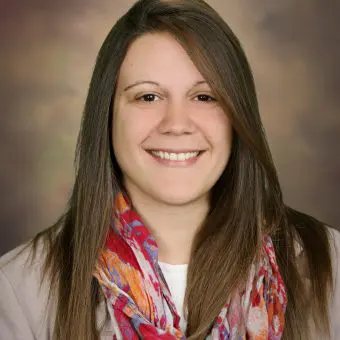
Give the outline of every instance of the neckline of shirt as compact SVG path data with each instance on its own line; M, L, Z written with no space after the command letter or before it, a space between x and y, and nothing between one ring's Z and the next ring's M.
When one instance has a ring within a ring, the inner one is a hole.
M183 271L187 270L188 266L188 264L171 264L160 261L158 261L159 265L164 269L168 271Z

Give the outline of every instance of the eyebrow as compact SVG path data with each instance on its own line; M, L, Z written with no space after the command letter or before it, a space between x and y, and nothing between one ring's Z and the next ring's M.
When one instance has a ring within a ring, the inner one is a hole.
M141 80L129 85L125 88L124 88L123 92L125 92L132 88L138 85L144 84L148 84L155 85L161 87L161 86L158 82L146 80ZM192 87L199 86L197 85L203 84L208 82L204 80L200 80L202 81L196 81L193 85Z

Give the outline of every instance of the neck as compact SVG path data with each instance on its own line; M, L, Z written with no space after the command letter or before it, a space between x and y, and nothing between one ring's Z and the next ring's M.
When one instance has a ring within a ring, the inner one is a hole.
M189 203L181 205L173 205L158 201L155 199L135 188L129 188L128 192L133 204L133 208L138 212L146 226L147 226L157 242L159 261L171 264L187 264L189 261L191 248L194 237L197 231L203 222L209 210L208 197L202 197Z

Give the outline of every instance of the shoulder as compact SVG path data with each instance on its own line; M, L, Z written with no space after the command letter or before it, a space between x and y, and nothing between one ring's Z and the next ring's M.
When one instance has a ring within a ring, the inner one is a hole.
M331 261L333 274L334 284L334 288L339 291L339 299L340 297L340 231L332 227L330 227L326 226L327 232L328 230L330 249Z
M49 287L47 282L41 282L42 276L42 270L45 257L43 243L37 245L35 256L33 257L32 248L29 244L25 244L18 247L4 255L0 259L0 338L31 339L46 331L46 324L52 313L46 313L48 298Z
M333 290L330 295L329 302L329 311L331 339L337 339L336 335L340 334L340 231L330 226L318 223L318 227L314 229L305 228L305 237L308 233L310 237L309 242L310 246L310 240L313 240L314 249L319 249L319 251L325 251L328 247L330 256L333 281ZM308 262L301 239L295 241L295 252L297 256L297 261L298 267L307 285L311 284L310 282L308 266ZM322 247L315 246L318 242L319 235L321 235L322 240ZM321 273L323 270L321 262L318 269ZM318 336L314 339L327 339L323 336ZM324 236L328 239L328 243L324 243ZM323 229L321 233L317 232L321 226ZM314 254L322 256L324 254ZM308 240L307 236L305 240Z
M328 227L327 228L327 229L329 232L331 244L332 255L339 261L336 262L339 262L340 248L340 230L334 228Z
M328 228L330 237L330 240L331 256L333 273L335 290L339 299L340 300L340 231L336 229L332 228ZM339 302L339 312L340 310L340 301ZM340 319L340 313L339 315L339 321Z
M22 245L7 253L0 258L0 339L16 339L20 340L51 339L52 337L56 312L56 297L52 295L50 304L48 298L50 288L50 284L49 280L42 281L42 276L46 252L44 245L41 241L37 246L35 255L32 252L32 247L28 244ZM114 326L110 321L106 319L106 311L105 300L100 302L96 312L97 325L101 330L101 339L111 339L114 332Z
M37 245L35 257L33 257L32 247L29 243L21 245L7 253L0 258L0 271L3 277L6 277L7 280L12 283L14 288L28 281L29 283L38 282L41 277L41 272L43 265L45 256L44 255L44 248L41 242Z
M330 239L331 257L332 264L333 278L334 285L333 294L331 298L330 312L331 334L331 339L336 339L340 331L340 231L336 229L328 227L329 235Z

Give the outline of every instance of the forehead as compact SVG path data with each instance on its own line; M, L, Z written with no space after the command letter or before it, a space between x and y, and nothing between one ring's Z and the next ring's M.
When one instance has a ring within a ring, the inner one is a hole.
M176 79L180 80L186 78L193 78L198 79L202 78L200 73L182 46L168 33L148 33L138 38L133 42L128 50L120 70L120 77L122 81L140 80L140 78L153 78L153 80Z

